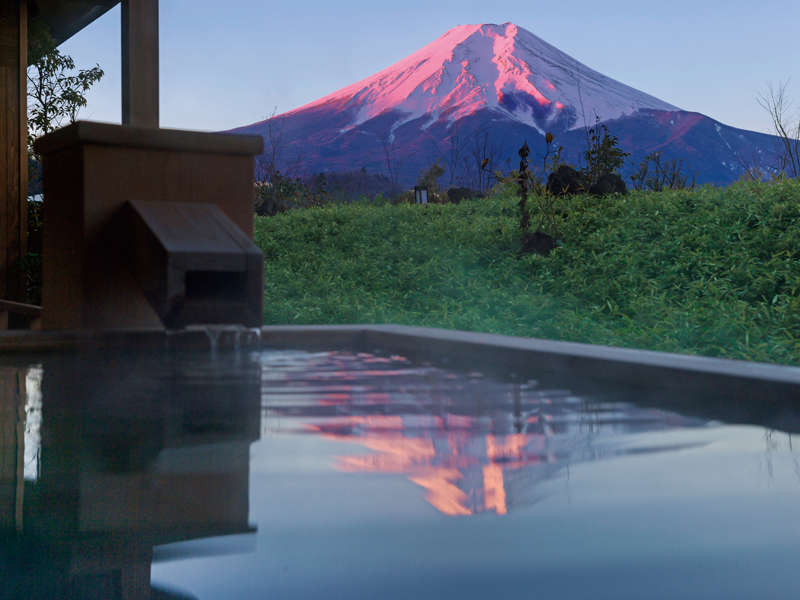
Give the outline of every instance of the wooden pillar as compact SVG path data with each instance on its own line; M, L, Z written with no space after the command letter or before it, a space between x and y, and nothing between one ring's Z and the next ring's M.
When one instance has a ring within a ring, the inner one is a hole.
M158 0L122 0L121 6L122 74L122 124L128 125L159 128L159 49Z
M26 255L27 237L27 82L26 74L27 62L27 3L23 0L10 1L4 0L0 4L0 299L25 301L25 280L23 274L13 272L19 260Z

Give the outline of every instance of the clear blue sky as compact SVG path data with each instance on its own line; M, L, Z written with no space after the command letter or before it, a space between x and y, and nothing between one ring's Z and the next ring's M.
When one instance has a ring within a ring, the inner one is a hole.
M429 43L454 26L462 24L515 22L597 71L686 110L697 111L731 126L767 132L770 126L768 115L757 104L758 93L767 94L767 82L788 81L793 116L800 110L800 0L727 1L679 0L661 3L628 0L539 2L493 2L469 0L407 0L401 3L305 0L282 2L254 0L160 0L160 43L161 127L215 131L250 124L269 116L276 106L279 112L293 109L375 73ZM120 12L118 6L60 47L83 69L99 63L107 75L89 94L89 106L79 118L115 122L120 121Z

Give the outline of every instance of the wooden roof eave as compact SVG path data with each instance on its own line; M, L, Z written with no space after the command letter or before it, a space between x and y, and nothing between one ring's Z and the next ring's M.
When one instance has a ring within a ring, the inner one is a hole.
M33 9L29 11L29 17L37 16L43 19L48 25L57 45L63 42L120 3L120 0L32 0Z

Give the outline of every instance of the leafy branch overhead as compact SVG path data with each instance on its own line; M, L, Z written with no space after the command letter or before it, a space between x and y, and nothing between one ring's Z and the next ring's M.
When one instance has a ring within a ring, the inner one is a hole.
M37 138L61 126L64 121L74 122L80 109L87 105L85 94L93 84L100 80L104 74L103 70L97 65L91 69L81 70L74 74L75 64L71 57L63 54L58 50L46 26L40 21L34 19L29 30L27 85L28 103L28 141L29 145Z
M60 127L64 121L74 122L80 109L87 105L86 93L104 74L99 65L87 70L81 70L74 74L75 65L73 59L59 51L46 25L38 19L32 19L28 29L27 112L28 180L30 193L36 193L39 176L38 160L33 150L33 144L36 139ZM41 303L42 280L42 231L41 202L29 199L27 222L27 256L17 263L16 270L25 273L27 278L27 301L36 304Z

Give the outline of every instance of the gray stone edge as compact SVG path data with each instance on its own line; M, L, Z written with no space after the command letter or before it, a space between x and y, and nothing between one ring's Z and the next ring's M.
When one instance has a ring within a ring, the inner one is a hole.
M800 371L798 367L566 342L400 325L333 325L327 326L282 325L261 327L260 331L262 348L315 350L355 348L361 351L382 350L441 365L449 361L467 363L479 371L483 367L505 368L507 372L543 371L575 378L587 378L636 387L655 387L680 393L718 394L722 392L732 396L769 399L772 394L777 402L789 399L800 402ZM0 355L95 348L137 348L158 347L203 349L209 347L209 339L203 328L191 328L175 333L167 333L158 329L139 331L5 332L0 335ZM224 345L231 345L233 337L229 335Z

